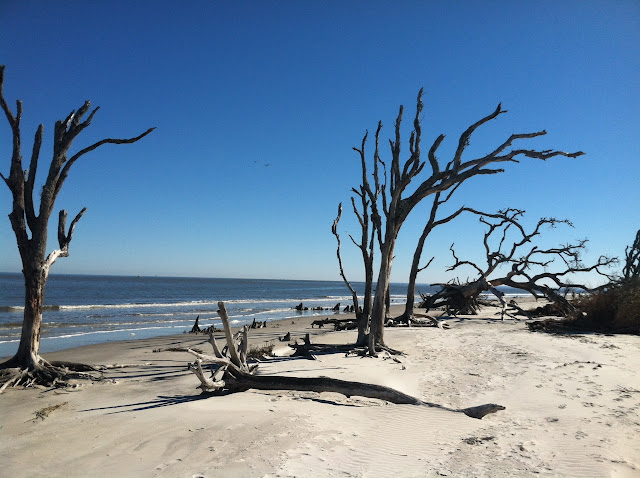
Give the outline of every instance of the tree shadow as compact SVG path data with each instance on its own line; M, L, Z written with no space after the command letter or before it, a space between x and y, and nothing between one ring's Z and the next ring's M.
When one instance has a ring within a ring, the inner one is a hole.
M179 395L167 396L159 395L156 399L144 402L140 402L127 404L93 408L89 409L79 410L79 412L85 412L105 410L113 410L106 414L112 414L141 411L157 408L176 405L209 398L214 395L203 392L197 395ZM227 395L226 393L222 393L215 396Z

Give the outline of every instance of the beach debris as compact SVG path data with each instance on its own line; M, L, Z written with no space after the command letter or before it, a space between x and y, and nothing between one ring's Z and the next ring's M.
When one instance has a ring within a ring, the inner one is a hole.
M587 285L568 281L564 278L569 274L590 272L609 279L613 276L603 271L616 263L617 259L602 255L590 265L583 264L582 256L586 250L587 239L552 247L541 247L533 242L544 230L562 225L573 227L568 219L542 218L528 232L522 224L525 211L510 208L491 214L469 211L479 215L479 221L487 227L483 240L487 265L479 265L473 261L461 259L456 255L453 243L450 248L454 262L447 270L452 271L463 266L475 269L478 278L463 282L457 279L444 284L432 284L441 288L436 293L423 297L422 307L428 309L443 307L448 314L475 315L484 302L481 295L490 292L497 298L502 307L501 316L503 321L505 316L516 318L512 310L527 316L543 314L565 317L576 313L577 309L567 295L571 292L592 290ZM497 286L506 286L520 290L537 298L545 298L551 303L536 311L525 312L512 300L508 305ZM531 270L538 266L544 266L544 273L531 274ZM507 240L509 230L516 235L511 241Z
M199 320L200 316L198 315L195 320L194 326L192 328L189 332L190 333L196 334L196 335L201 333L204 334L208 334L210 331L215 332L219 330L217 329L216 329L214 325L211 325L207 327L201 329L199 325Z
M190 333L194 333L196 334L200 332L201 332L201 330L199 326L199 320L200 316L198 315L195 320L195 322L190 332Z
M408 404L433 407L458 413L463 413L470 417L480 419L489 414L506 408L496 404L487 404L461 409L455 409L424 401L389 387L373 384L343 380L326 377L298 377L254 374L260 364L247 362L248 334L249 326L245 325L235 336L231 334L231 329L224 302L218 302L219 312L224 328L227 344L221 354L211 333L210 340L214 349L214 356L199 353L192 349L187 350L197 359L188 366L200 382L199 388L205 392L213 394L242 392L249 389L266 390L289 390L305 392L333 392L342 394L348 397L355 396L378 399L397 404ZM309 334L305 334L302 345L309 351L312 346ZM208 377L203 368L203 362L212 364Z
M443 329L451 328L447 322L425 314L420 314L416 313L410 316L405 311L401 316L394 318L389 318L385 323L385 327L437 327Z
M496 437L495 436L491 436L479 437L471 436L473 437L464 438L461 440L465 443L469 445L476 445L484 443L489 441L493 441Z
M291 333L289 332L287 332L284 336L279 338L280 341L283 342L287 342L291 340Z
M334 330L351 330L357 328L357 321L353 319L345 319L327 318L323 318L325 319L314 320L311 325L313 329L316 325L319 328L321 328L328 324L334 324Z
M193 347L189 348L185 347L164 347L166 348L161 348L153 349L152 351L153 353L166 352L187 352L189 349L194 350L200 353L203 353L203 350L197 347ZM130 366L134 366L136 365L132 365Z
M255 317L250 327L251 329L266 328L267 326L267 321L257 321L257 319Z
M63 402L58 404L49 406L35 412L35 418L32 419L32 421L36 421L39 419L44 420L53 412L63 407L69 403L67 402Z

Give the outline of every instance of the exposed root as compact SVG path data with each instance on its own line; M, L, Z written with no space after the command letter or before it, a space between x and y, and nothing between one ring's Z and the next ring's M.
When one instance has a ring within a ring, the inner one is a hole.
M25 388L36 387L65 387L70 386L69 381L73 379L98 380L102 380L102 373L97 369L89 365L71 362L57 361L49 362L42 358L39 358L38 362L34 365L22 367L12 367L15 363L14 358L0 366L6 368L0 368L0 393L3 393L7 388L21 386Z

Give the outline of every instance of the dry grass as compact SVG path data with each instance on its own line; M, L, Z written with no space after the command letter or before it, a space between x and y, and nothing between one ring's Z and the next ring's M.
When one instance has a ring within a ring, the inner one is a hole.
M270 342L260 346L251 346L247 354L247 358L253 358L258 359L265 355L271 355L275 346L274 342Z
M637 278L611 287L606 290L587 295L578 300L575 304L580 311L584 313L584 317L575 320L591 324L596 330L625 333L640 333L640 279Z
M605 290L586 295L574 302L578 312L573 316L562 320L548 320L527 324L531 330L541 330L555 332L592 332L640 334L640 278L635 278L628 281L612 285Z

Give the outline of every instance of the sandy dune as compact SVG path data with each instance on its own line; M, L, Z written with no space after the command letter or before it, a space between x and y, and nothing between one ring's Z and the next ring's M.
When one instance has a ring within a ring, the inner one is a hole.
M108 371L105 382L85 383L76 390L9 390L0 396L2 445L0 456L3 476L238 477L440 477L554 476L565 477L640 477L640 337L631 336L580 335L558 336L528 332L523 322L495 320L494 310L488 309L476 318L450 319L451 328L397 328L385 330L387 344L406 352L399 363L383 357L373 359L336 354L319 356L317 361L272 359L262 364L259 372L300 376L327 376L387 385L434 403L456 408L491 402L502 404L507 409L478 420L456 413L427 407L389 404L376 400L330 393L252 391L207 399L199 395L197 378L185 368L191 356L178 352L152 352L156 348L187 344L209 350L204 337L187 335L98 345L49 354L50 358L84 361L98 364L127 363L139 366ZM290 329L294 338L312 331L316 342L347 343L354 340L354 332L330 332L310 328L311 319L301 318L251 332L254 343L273 340ZM42 419L35 412L61 404Z

